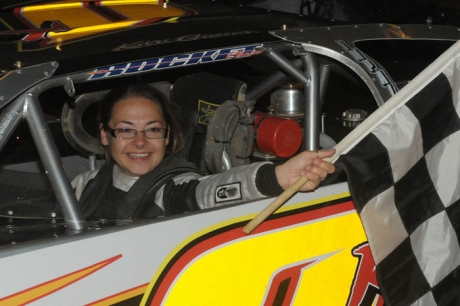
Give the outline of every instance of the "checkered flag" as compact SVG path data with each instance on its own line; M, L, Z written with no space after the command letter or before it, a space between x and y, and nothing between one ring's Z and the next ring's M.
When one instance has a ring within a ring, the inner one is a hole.
M388 305L460 305L460 101L460 42L457 42L431 65L361 124L336 147L337 153L331 160L337 159L336 165L343 167L347 173L351 193L357 210L361 217L375 262L381 294Z

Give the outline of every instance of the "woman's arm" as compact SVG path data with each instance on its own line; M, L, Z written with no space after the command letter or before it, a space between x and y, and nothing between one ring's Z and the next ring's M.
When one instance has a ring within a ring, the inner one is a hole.
M193 210L202 209L257 200L269 196L276 196L280 194L303 175L310 180L302 187L300 191L309 191L316 188L327 174L334 172L335 168L332 164L321 159L334 155L334 149L322 151L318 151L318 157L315 151L305 151L276 167L271 162L260 162L233 168L223 173L200 177L188 173L177 176L158 192L156 202L168 212L172 214Z

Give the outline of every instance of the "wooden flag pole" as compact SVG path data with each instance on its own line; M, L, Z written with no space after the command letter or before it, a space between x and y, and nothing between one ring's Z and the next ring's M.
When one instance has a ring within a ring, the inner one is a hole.
M304 184L308 182L308 178L304 177L301 177L291 186L287 189L263 210L253 219L247 223L243 230L247 234L251 233L254 229L262 223L266 218L272 214L281 206L301 188Z
M253 219L245 225L243 229L244 233L249 234L267 218L272 214L280 207L290 198L296 193L297 193L302 186L308 182L308 178L302 176L292 185L287 189L273 201ZM340 144L336 147L336 151L333 156L329 158L325 158L324 160L332 162L336 160L340 154L337 153L341 149Z

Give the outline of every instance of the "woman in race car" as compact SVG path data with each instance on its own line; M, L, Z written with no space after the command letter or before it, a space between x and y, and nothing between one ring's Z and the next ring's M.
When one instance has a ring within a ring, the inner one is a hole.
M107 219L141 219L175 214L224 205L251 201L280 194L302 176L308 178L307 182L299 191L313 191L326 176L335 170L334 165L322 159L333 155L335 149L315 151L304 151L280 165L275 166L272 162L259 162L232 168L224 173L202 176L194 165L176 156L185 145L185 139L170 103L161 92L147 84L139 83L116 88L109 92L102 102L99 111L99 125L101 142L107 149L108 160L101 169L82 173L75 178L72 183L86 218L90 220Z

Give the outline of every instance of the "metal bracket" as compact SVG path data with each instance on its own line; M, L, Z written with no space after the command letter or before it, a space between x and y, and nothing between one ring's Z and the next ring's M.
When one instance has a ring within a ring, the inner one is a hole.
M73 97L75 94L75 89L74 84L71 78L69 77L67 77L64 84L64 88L67 93L70 96L68 97Z
M296 47L292 50L294 56L298 56L305 55L309 52L304 49L305 48Z
M21 94L26 90L36 84L52 76L55 72L59 65L56 61L42 64L18 69L10 72L1 79L0 84L0 108L4 107L7 104L11 101L17 96Z

